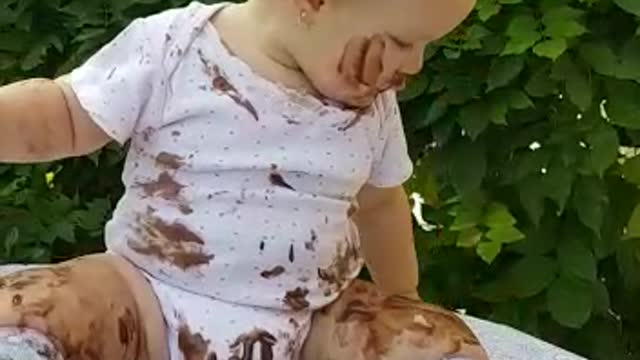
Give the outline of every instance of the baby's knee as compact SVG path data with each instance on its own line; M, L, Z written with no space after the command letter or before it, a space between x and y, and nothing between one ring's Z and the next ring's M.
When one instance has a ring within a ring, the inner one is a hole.
M76 359L91 358L133 360L138 359L140 350L144 348L144 338L137 306L135 300L117 272L107 266L79 261L48 267L19 271L0 278L0 326L26 328L36 330L47 336L67 358Z

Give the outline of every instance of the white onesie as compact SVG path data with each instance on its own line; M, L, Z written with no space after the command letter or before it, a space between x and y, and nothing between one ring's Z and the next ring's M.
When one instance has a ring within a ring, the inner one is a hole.
M196 350L221 359L244 356L257 343L275 359L293 359L304 339L312 311L331 303L362 268L357 233L349 215L356 205L354 198L365 183L380 187L399 186L413 173L398 108L393 92L382 94L367 113L356 113L282 87L253 73L249 66L226 49L209 19L225 5L193 4L134 21L124 32L71 74L71 85L80 101L98 125L120 143L130 142L123 178L126 191L105 231L108 250L128 259L146 273L156 290L168 322L172 360L187 358Z

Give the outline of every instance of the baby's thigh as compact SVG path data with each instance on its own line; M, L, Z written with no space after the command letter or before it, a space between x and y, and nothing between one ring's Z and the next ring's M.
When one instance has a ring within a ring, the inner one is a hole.
M372 284L357 281L333 304L315 314L310 332L303 351L303 360L430 360L453 359L484 360L488 359L474 334L456 314L437 307L410 300L384 296L378 292Z
M142 316L131 284L108 255L82 258L56 265L31 267L27 266L0 267L0 326L27 328L38 331L49 337L64 355L67 359L87 359L91 358L108 359L136 360L149 358L145 349L147 342Z

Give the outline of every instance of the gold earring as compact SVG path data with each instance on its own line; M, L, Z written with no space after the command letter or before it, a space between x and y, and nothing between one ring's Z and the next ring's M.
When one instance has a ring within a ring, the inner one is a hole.
M309 26L308 19L308 12L305 10L301 10L299 14L298 21L299 25L307 27Z

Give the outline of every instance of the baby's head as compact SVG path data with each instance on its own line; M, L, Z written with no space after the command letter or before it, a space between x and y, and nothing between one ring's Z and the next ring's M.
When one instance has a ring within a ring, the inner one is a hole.
M371 103L376 94L381 91L400 84L405 76L419 72L423 64L424 45L441 37L451 31L467 17L475 4L474 0L258 0L264 4L271 3L279 22L281 42L291 58L305 74L317 91L329 98L354 106L365 106Z

